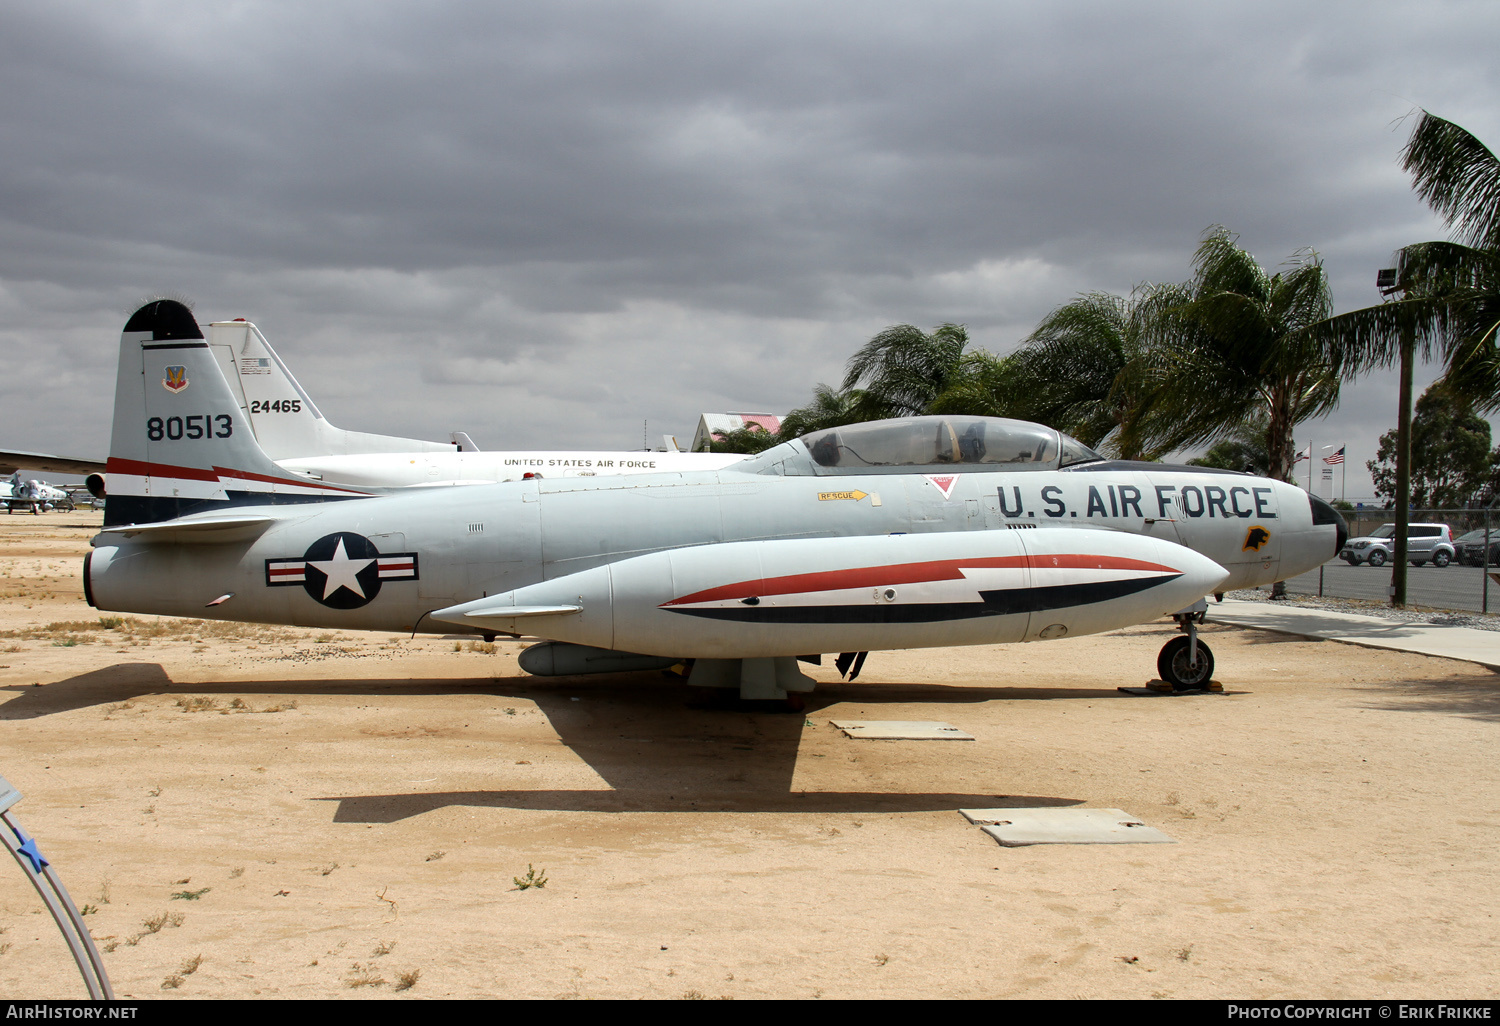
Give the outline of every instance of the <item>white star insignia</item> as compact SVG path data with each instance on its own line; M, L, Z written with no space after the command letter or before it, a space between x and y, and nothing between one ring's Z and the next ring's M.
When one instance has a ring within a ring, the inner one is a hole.
M307 561L307 565L314 567L325 575L326 581L323 599L327 599L340 588L347 588L362 598L367 598L357 578L358 573L375 561L371 558L361 559L351 559L347 556L343 539L340 537L332 559L323 561Z

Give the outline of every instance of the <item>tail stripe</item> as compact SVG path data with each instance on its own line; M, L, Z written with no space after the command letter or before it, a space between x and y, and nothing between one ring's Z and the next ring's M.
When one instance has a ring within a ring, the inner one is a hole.
M266 489L249 487L256 484L278 485L307 494L333 494L365 497L372 493L294 478L276 477L215 466L212 470L131 460L119 457L111 457L106 471L111 475L128 475L133 477L208 482L228 486L236 483L244 486L242 490L261 491Z
M152 463L118 457L109 457L106 473L110 475L128 475L146 478L153 477L165 477L177 479L215 482L219 481L219 475L212 470Z

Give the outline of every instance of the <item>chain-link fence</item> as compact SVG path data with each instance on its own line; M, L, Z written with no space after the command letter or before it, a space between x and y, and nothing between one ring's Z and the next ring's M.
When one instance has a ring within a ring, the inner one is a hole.
M1490 612L1492 603L1500 613L1500 513L1486 509L1413 510L1409 517L1407 587L1407 603L1410 607ZM1363 509L1344 512L1351 539L1344 549L1351 559L1336 557L1318 569L1286 581L1288 593L1384 602L1389 601L1395 543L1393 510Z

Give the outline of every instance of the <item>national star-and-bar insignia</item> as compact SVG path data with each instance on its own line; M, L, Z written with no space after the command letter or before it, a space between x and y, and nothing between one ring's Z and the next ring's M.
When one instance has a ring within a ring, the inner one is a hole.
M300 559L274 558L265 560L266 583L267 587L302 586L315 601L332 608L345 609L358 608L374 600L384 581L418 580L418 553L381 554L368 538L349 532L337 532L313 542Z

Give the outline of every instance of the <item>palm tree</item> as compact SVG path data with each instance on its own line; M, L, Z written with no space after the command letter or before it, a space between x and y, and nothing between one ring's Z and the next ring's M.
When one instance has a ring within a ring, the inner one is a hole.
M1403 152L1402 168L1412 174L1415 189L1454 231L1456 240L1413 244L1397 252L1394 278L1387 293L1401 298L1329 319L1316 329L1346 374L1400 363L1400 397L1396 467L1396 555L1392 562L1393 606L1405 605L1406 565L1406 530L1409 519L1413 361L1438 356L1446 363L1444 384L1483 413L1500 409L1500 352L1495 344L1500 321L1500 162L1486 146L1459 126L1423 111Z
M1010 368L1009 362L984 351L965 352L969 339L964 325L944 323L929 334L908 323L884 328L850 358L842 387L837 390L822 382L815 386L812 402L791 412L782 420L779 436L783 441L826 428L857 422L938 412L1007 415L997 399Z
M969 341L966 326L945 322L929 334L910 324L893 325L877 333L849 361L842 388L847 394L864 382L859 402L860 421L924 414L935 398L960 377L965 347Z
M1163 455L1141 437L1138 411L1150 383L1145 375L1148 365L1144 298L1156 293L1158 286L1142 285L1128 298L1101 292L1086 293L1048 314L1012 357L1015 365L1010 386L1010 414L1056 427L1094 448L1111 436L1112 446L1124 459L1154 459Z
M1229 436L1213 445L1202 457L1186 460L1188 465L1248 472L1263 476L1270 462L1267 444L1268 412L1260 411L1250 419L1237 426Z
M752 423L740 428L712 436L709 443L709 451L714 453L755 454L778 444L781 439L779 433L769 432L759 425Z
M811 432L856 422L862 419L860 412L864 402L863 390L836 390L824 383L818 383L814 388L814 397L812 402L789 413L781 420L779 434L781 440L796 438Z
M1141 435L1173 448L1230 438L1247 422L1264 413L1268 476L1289 481L1294 457L1293 433L1298 422L1331 410L1338 403L1340 379L1334 363L1309 329L1329 316L1332 303L1326 274L1315 252L1306 249L1292 256L1283 270L1268 274L1227 229L1217 225L1209 230L1194 257L1194 278L1183 287L1159 289L1149 297L1142 315L1153 343L1145 352L1154 384L1139 414Z
M963 355L956 375L950 378L946 388L929 403L926 413L1003 417L1023 417L1020 382L1021 363L1017 354L1001 357L980 349Z

